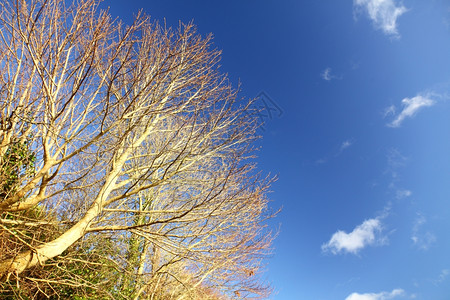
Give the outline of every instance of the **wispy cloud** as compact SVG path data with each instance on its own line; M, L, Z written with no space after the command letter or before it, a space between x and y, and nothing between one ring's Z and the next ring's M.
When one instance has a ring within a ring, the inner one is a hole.
M388 167L387 168L386 173L390 175L392 178L391 186L394 186L395 181L397 181L399 176L399 172L401 168L405 167L409 159L409 158L403 155L398 149L394 148L387 150L387 163Z
M353 293L346 298L345 300L384 300L393 299L400 296L404 296L406 292L402 289L395 289L391 292L370 293L358 294L360 293Z
M322 159L317 159L315 162L315 164L320 165L327 163L328 159L327 161L327 158L320 158Z
M391 115L395 115L396 111L396 107L394 105L390 105L392 106L387 107L384 112L384 117L386 117Z
M316 164L323 164L327 163L330 159L340 156L344 151L351 147L354 143L354 139L348 139L344 141L339 145L339 148L337 148L337 145L333 147L334 149L329 153L325 156L315 161Z
M423 231L422 229L425 224L427 221L425 217L421 214L419 212L413 226L411 238L415 246L422 250L428 250L435 241L436 243L436 238L434 234L428 231Z
M447 278L450 273L450 270L446 269L443 269L439 275L437 279L433 280L433 283L436 285L438 285L444 282Z
M330 81L332 79L331 74L331 68L327 68L321 73L321 77L325 80Z
M352 60L351 62L350 60L350 64L351 70L355 70L359 68L360 67L360 63L358 62L356 62Z
M342 287L351 285L355 283L361 279L360 277L353 277L347 280L347 281L336 284L336 287Z
M427 96L418 95L412 98L404 98L402 101L403 109L395 118L392 122L387 124L390 127L396 128L400 126L403 121L407 118L413 117L420 109L434 105L435 101L431 99ZM395 107L390 106L386 111L395 115ZM385 116L389 115L385 113Z
M345 141L341 144L340 151L341 152L350 147L351 145L352 147L353 141L349 140L347 140Z
M411 196L412 194L413 193L409 190L405 189L398 189L396 192L396 198L399 199L403 199Z
M387 168L385 172L390 177L389 189L393 192L393 196L398 200L404 199L409 197L414 193L410 190L397 185L401 182L401 169L407 165L409 158L404 156L399 150L394 148L388 150L387 155Z
M374 25L377 29L381 29L384 33L391 36L398 37L397 20L401 15L408 10L401 4L397 4L397 0L354 0L354 6L357 10L360 9L364 10L372 21Z
M342 79L342 75L340 76L339 76L332 74L332 69L329 67L325 69L320 75L324 80L329 81L333 79Z
M336 255L337 254L346 253L357 254L361 250L367 246L377 244L384 244L388 238L382 235L383 228L381 220L381 217L366 220L361 224L355 227L352 232L348 233L340 230L333 234L330 240L326 243L322 245L322 252L330 252Z

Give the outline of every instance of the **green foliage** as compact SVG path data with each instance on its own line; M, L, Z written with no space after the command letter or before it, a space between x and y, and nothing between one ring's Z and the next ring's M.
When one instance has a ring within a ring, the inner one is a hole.
M30 150L28 143L25 139L25 141L16 141L10 144L7 149L1 160L0 171L0 178L2 183L0 186L0 196L4 198L14 193L20 184L20 178L26 176L31 176L34 174L36 158L35 153Z
M63 299L96 300L116 299L123 300L130 299L117 291L116 285L123 273L112 260L111 256L116 251L114 242L100 239L93 235L78 242L72 247L67 250L60 256L51 260L47 261L45 265L31 268L20 275L20 284L18 287L16 277L12 276L9 281L0 281L0 299L5 299L9 300L18 299L34 300L35 299ZM0 235L0 243L3 242L1 234Z

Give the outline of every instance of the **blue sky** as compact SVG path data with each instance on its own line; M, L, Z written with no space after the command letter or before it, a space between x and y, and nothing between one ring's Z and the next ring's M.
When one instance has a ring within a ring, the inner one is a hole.
M214 44L223 51L222 68L236 86L241 81L241 97L254 98L264 92L258 103L271 109L272 115L266 117L258 160L261 171L279 175L271 196L273 208L284 207L272 226L281 225L273 256L268 262L266 276L276 290L273 299L311 299L374 300L401 299L450 300L450 146L450 2L442 0L398 0L210 1L162 1L112 0L104 2L113 15L130 22L132 16L141 8L153 18L177 27L178 20L196 23L201 34L214 33Z

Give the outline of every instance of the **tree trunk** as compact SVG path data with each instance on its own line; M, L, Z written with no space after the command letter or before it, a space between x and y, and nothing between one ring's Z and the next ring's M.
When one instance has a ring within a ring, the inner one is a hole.
M18 275L28 268L33 267L59 255L62 253L84 235L90 223L98 214L100 210L100 206L94 204L87 212L85 216L72 227L70 229L54 240L46 243L34 249L22 252L15 257L0 262L0 280L3 281L8 280L11 274L15 274Z

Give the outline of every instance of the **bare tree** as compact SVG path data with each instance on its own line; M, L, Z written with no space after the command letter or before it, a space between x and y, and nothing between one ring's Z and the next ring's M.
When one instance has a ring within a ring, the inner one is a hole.
M0 160L2 185L0 189L0 227L5 251L0 256L0 276L3 282L19 281L28 271L67 264L83 243L108 239L115 240L115 250L104 255L118 271L119 284L109 286L127 297L155 299L156 292L167 296L169 283L173 299L200 298L195 293L216 291L233 298L266 296L270 289L257 283L262 259L270 249L272 235L265 230L264 220L272 216L267 210L266 193L271 180L260 178L251 162L256 123L249 113L249 105L236 100L236 93L218 69L220 52L211 48L211 36L202 38L191 24L181 25L175 30L153 23L145 15L138 15L130 27L113 21L107 12L100 10L96 0L82 0L67 8L64 0L8 0L0 3ZM93 266L97 263L86 257L78 263ZM37 283L43 280L28 274L27 278ZM67 284L76 285L76 278Z

